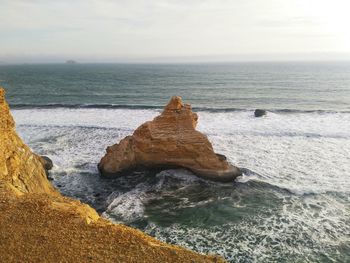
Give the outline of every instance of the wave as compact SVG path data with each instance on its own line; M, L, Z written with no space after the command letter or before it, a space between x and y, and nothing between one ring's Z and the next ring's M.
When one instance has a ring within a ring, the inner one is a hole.
M136 105L130 104L67 104L63 103L41 104L23 104L10 104L12 109L54 109L58 108L77 109L124 109L147 110L162 110L164 107L164 105L144 105L140 104ZM350 110L346 110L312 109L290 109L262 108L268 112L277 113L317 113L321 114L330 113L350 113ZM193 111L212 112L214 113L237 112L253 111L257 108L225 108L203 107L193 107Z
M10 104L11 108L16 109L53 109L58 108L79 109L90 109L88 108L95 109L160 109L164 108L162 106L142 105L136 105L114 104L66 104L54 103L52 104Z

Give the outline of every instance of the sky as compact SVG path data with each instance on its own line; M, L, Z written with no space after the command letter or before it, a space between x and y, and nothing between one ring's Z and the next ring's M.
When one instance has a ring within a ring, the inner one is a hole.
M346 0L151 0L61 0L57 1L41 0L0 0L0 63L45 62L62 62L71 59L81 62L189 62L258 60L350 60L350 1Z

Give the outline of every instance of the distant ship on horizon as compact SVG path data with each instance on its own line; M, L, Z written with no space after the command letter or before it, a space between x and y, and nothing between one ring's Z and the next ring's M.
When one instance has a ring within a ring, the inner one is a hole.
M67 64L77 64L77 61L73 60L68 60L64 63Z

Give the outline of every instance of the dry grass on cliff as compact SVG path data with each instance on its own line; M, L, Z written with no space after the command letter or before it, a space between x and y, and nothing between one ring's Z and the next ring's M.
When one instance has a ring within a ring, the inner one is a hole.
M112 224L105 220L100 218L96 221L87 220L74 208L81 203L68 198L60 197L55 198L44 194L28 194L20 196L10 195L0 191L0 262L156 262L224 262L221 258L213 256L204 256L179 247L165 244L145 235L140 231L121 225ZM60 204L64 205L67 209L62 210Z

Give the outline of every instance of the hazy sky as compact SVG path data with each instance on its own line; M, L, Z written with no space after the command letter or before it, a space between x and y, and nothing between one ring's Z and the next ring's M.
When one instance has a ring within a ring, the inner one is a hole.
M350 59L350 1L346 0L114 0L59 0L55 1L35 0L0 0L0 62L28 62L63 61L67 59L89 62L147 61L236 60L316 59Z

